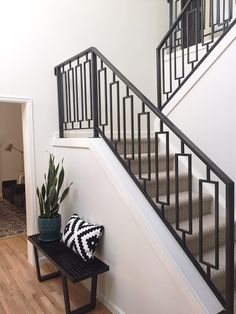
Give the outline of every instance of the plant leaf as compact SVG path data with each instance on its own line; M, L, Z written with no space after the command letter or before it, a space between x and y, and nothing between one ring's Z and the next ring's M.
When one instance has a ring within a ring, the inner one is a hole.
M57 195L58 197L60 192L64 179L64 168L63 165L59 174L58 184L57 189Z
M60 205L67 196L69 192L70 186L71 188L72 182L64 191L61 196L60 199Z
M42 186L41 193L43 200L45 199L46 190L45 185L44 183Z
M55 156L52 154L50 154L49 157L48 169L47 174L44 174L44 182L42 186L40 191L37 187L37 195L39 203L41 217L50 219L57 214L59 209L60 205L68 195L70 187L72 183L68 186L60 196L59 195L64 181L65 173L63 165L63 159L59 163L55 165Z

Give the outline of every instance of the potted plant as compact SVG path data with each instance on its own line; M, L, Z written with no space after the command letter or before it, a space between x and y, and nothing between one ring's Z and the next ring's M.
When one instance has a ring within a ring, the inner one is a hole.
M37 195L39 204L40 214L38 218L39 236L41 241L54 241L60 239L61 235L60 231L61 229L61 216L58 212L61 204L68 194L72 183L61 193L61 189L63 184L64 178L64 173L63 160L56 165L55 162L55 157L51 153L49 157L49 162L48 173L44 175L44 182L42 186L40 191L37 187Z

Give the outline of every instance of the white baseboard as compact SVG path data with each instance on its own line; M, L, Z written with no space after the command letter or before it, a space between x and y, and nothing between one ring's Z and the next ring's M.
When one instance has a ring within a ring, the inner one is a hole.
M97 294L97 298L106 308L112 312L112 314L127 314L121 309L120 309L118 305L117 305L109 299L104 296L104 294L102 294L98 289ZM82 281L81 283L86 289L90 291L90 281L88 280L84 280L86 281Z
M99 291L97 297L100 302L106 306L108 310L109 310L114 314L127 314L122 310L115 304L110 300L103 296L105 295L101 294L100 295Z

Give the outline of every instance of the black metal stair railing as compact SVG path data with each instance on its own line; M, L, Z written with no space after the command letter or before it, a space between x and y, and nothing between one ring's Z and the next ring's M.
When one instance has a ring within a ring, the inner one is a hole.
M70 137L70 131L89 129L93 131L95 137L103 138L165 224L226 310L228 314L233 314L234 266L234 182L220 169L193 143L154 105L103 56L97 49L92 47L62 63L55 67L58 87L59 123L60 137ZM212 205L214 236L214 260L208 260L204 253L205 238L204 229L205 217L203 213L203 200L207 185L214 201ZM184 185L186 186L188 198L187 211L188 225L183 227L180 217L180 201L179 196ZM223 268L225 273L224 292L220 292L212 277ZM199 217L197 225L193 227L193 192L198 194L199 204ZM193 236L194 231L199 238L197 252L193 253L189 247L189 242ZM175 192L174 221L170 221L166 214L170 204ZM223 237L226 244L223 259L225 263L219 258L219 247ZM226 231L219 231L219 219L220 211L224 213L223 217ZM196 167L199 172L197 178L193 171ZM170 164L174 159L174 169ZM134 163L139 165L134 171ZM164 160L163 170L160 165ZM185 183L181 182L184 174ZM146 160L145 166L142 159Z
M180 0L170 0L170 13L171 25L169 30L159 45L156 51L157 57L157 87L158 107L162 110L168 103L210 53L218 44L222 39L236 23L236 3L231 0L226 1L210 0L190 0L186 1ZM184 7L182 3L186 3ZM181 13L177 16L180 11Z

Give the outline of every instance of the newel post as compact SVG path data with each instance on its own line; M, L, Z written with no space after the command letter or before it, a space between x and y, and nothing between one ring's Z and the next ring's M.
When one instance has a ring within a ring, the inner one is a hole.
M58 110L59 128L59 137L62 138L64 137L64 130L63 126L64 120L64 112L63 105L64 107L63 92L63 83L62 79L61 68L55 68L55 74L57 77L57 84L58 102Z
M99 130L98 115L98 98L97 79L97 57L94 51L91 52L92 68L92 97L93 111L93 115L94 133L94 138L99 137L99 133L98 128Z
M232 182L226 185L226 297L226 313L229 314L233 314L234 312L234 229L235 225L234 216L234 183Z

